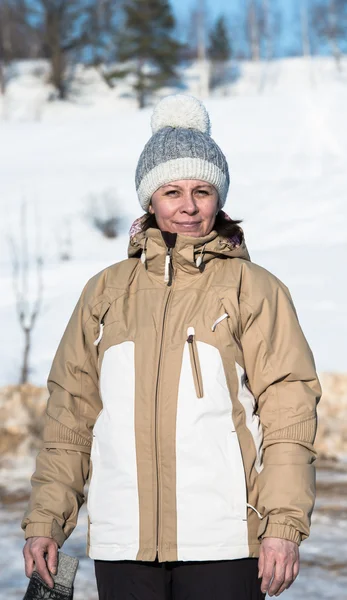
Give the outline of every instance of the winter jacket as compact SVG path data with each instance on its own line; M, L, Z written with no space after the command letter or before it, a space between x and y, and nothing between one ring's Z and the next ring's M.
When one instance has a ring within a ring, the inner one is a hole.
M87 282L55 355L48 381L49 392L43 446L38 456L30 504L22 523L26 536L53 536L60 547L75 528L78 512L84 500L84 486L89 474L88 511L88 554L93 559L162 561L191 560L216 560L258 556L262 537L280 537L299 543L308 536L315 495L314 442L316 427L316 404L321 394L312 355L302 332L288 289L268 271L250 262L242 233L239 241L222 238L214 231L201 239L178 235L173 249L168 247L160 230L153 228L131 237L128 259L107 268Z

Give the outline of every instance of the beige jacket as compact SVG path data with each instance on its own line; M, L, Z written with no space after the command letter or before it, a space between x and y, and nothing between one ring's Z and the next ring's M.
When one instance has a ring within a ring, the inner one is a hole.
M232 559L258 555L261 537L280 537L299 543L309 535L310 518L315 499L314 440L316 429L316 405L321 393L312 355L300 327L289 292L279 280L264 269L251 263L243 240L238 243L218 236L214 231L202 239L177 235L176 246L169 251L159 230L150 229L133 237L129 246L129 258L102 271L87 283L58 348L48 380L49 393L43 448L38 455L30 504L22 523L26 536L51 536L61 547L76 525L78 511L84 501L84 485L90 475L87 507L89 516L88 551L90 558L108 560L154 560L158 553L159 561Z

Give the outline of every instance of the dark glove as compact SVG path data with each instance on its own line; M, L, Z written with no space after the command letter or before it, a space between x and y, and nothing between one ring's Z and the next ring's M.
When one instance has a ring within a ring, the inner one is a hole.
M70 556L58 551L58 558L57 573L52 576L54 583L54 588L50 588L42 579L36 571L33 571L26 593L23 600L73 600L73 585L78 565L78 559Z

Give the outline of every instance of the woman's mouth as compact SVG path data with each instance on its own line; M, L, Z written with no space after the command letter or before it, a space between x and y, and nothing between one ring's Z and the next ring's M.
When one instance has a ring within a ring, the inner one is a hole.
M175 222L176 226L187 228L194 228L198 227L201 223L202 222Z

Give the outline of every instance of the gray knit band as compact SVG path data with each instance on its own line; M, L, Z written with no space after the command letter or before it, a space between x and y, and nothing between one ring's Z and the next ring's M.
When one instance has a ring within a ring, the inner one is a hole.
M197 99L182 95L168 96L158 104L152 118L152 128L154 120L154 133L146 145L141 155L137 166L135 180L137 193L142 207L147 212L153 193L161 186L177 180L188 179L202 180L214 186L218 190L220 208L225 204L230 182L228 167L226 159L220 148L209 134L209 119L205 108Z
M79 562L77 558L66 554L59 550L58 554L58 558L57 573L53 577L54 581L69 588L73 586L73 584L76 574Z

